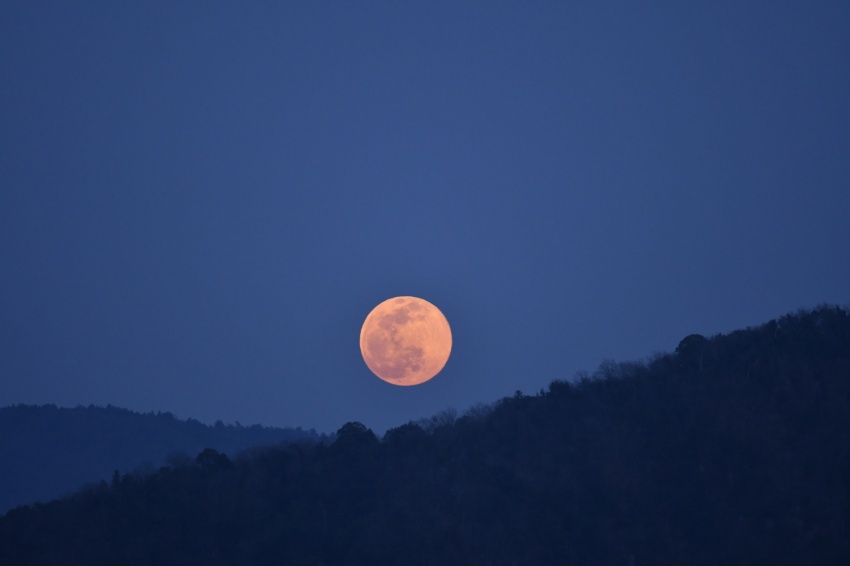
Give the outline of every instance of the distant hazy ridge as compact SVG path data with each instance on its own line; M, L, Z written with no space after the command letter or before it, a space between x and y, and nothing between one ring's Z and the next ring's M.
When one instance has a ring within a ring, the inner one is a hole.
M246 448L258 445L275 445L288 442L318 440L318 435L312 431L255 426L247 427L218 424L210 427L194 420L177 420L170 413L142 414L110 406L96 407L58 408L52 405L36 406L18 405L0 409L0 515L13 506L59 497L79 488L84 484L110 479L115 469L124 474L140 467L147 468L162 466L169 455L187 454L192 456L207 447L232 455Z

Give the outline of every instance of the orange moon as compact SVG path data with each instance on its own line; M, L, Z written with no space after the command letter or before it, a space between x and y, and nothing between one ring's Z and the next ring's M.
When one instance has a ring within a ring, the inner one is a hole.
M386 382L400 386L418 385L431 379L443 369L451 353L452 339L450 327L445 317L437 307L423 299L407 296L400 296L383 301L369 313L362 327L360 335L360 348L365 363L374 374Z

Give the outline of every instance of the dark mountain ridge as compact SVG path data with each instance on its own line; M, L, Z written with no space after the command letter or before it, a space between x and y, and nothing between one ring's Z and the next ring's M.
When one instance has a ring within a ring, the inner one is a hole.
M125 473L138 468L157 468L166 463L166 459L179 460L181 454L195 454L208 446L230 455L257 445L275 445L288 442L307 441L317 442L321 438L313 431L255 426L225 425L219 421L215 426L209 426L192 419L179 420L169 413L139 413L111 406L95 407L59 408L53 405L36 406L16 405L0 409L0 514L14 506L58 497L79 489L83 484L111 478L115 469Z
M573 382L556 381L536 395L515 394L490 406L480 406L458 418L452 411L390 429L381 440L360 422L341 426L333 442L258 450L233 459L214 450L204 450L191 462L166 466L146 476L126 474L51 503L14 509L0 520L0 562L12 564L402 564L705 564L850 564L850 312L836 306L786 316L757 327L708 338L692 335L683 339L674 353L657 356L645 363L609 363Z

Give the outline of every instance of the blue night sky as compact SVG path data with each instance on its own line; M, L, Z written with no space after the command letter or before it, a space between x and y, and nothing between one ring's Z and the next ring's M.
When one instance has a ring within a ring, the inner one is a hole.
M334 430L355 419L379 432L451 407L459 411L521 391L530 394L608 359L629 361L674 348L686 334L727 332L825 302L847 306L850 292L850 6L845 2L712 2L6 2L0 19L0 403L110 404L141 411L170 411L180 418ZM422 387L396 388L372 376L359 354L359 327L374 305L395 295L419 295L441 308L452 327L455 348L444 371Z

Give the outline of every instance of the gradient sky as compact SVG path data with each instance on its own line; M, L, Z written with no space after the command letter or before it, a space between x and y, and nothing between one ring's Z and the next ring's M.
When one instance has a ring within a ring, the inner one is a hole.
M521 391L530 394L608 359L627 361L674 349L685 334L727 332L825 302L847 306L850 290L850 6L847 2L428 2L5 2L0 14L0 403L109 404L141 411L170 411L180 418L334 430L355 419L379 432L451 407L459 411ZM441 308L452 326L455 347L444 371L422 387L397 388L372 376L359 354L359 328L372 307L395 295L419 295Z

